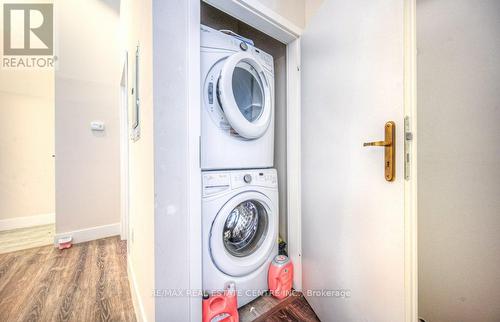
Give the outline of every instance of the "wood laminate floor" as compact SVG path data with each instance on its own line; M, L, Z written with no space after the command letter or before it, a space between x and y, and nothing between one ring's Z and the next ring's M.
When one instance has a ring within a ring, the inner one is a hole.
M52 246L39 247L0 255L0 321L83 321L136 321L129 288L126 265L126 243L121 241L118 236L75 245L71 248L61 251Z
M285 299L279 300L269 295L262 296L240 308L239 311L240 322L285 322L315 322L320 321L319 319L304 297L302 293L298 292L295 292Z
M54 242L55 224L50 224L48 225L44 225L26 228L14 229L15 230L0 231L0 254L21 250L48 245L52 245Z

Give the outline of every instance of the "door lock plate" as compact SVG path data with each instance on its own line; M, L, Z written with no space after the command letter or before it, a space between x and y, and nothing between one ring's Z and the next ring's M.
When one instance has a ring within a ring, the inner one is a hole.
M405 180L410 180L411 176L411 154L413 135L411 128L410 120L408 116L406 116L404 120L405 141L404 148L404 172Z

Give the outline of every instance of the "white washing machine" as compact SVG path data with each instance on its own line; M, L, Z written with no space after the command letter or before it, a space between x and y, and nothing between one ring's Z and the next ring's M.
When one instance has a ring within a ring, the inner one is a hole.
M274 144L274 69L272 56L237 38L205 26L201 26L201 78L202 82L201 143L201 166L203 170L226 169L269 168L273 166Z
M211 171L203 173L202 229L203 233L203 289L210 292L224 289L229 282L234 282L238 293L238 306L244 305L268 290L267 276L269 265L278 251L278 187L276 170L272 169L263 170Z

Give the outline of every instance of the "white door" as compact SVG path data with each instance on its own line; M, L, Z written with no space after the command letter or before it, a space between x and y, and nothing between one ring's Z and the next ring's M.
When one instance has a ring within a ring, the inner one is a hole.
M366 1L356 0L325 0L315 16L309 22L301 41L302 103L302 232L303 289L307 299L322 321L361 322L404 322L404 250L403 105L403 0ZM384 140L384 126L387 121L394 121L396 126L396 169L394 182L386 181L384 173L384 147L363 147L363 142Z

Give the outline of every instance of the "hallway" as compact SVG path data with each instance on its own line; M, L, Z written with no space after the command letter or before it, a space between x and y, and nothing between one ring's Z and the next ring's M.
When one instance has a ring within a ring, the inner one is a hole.
M130 292L126 266L126 242L121 241L118 236L75 245L69 249L61 251L51 245L15 252L0 255L0 321L136 321Z

